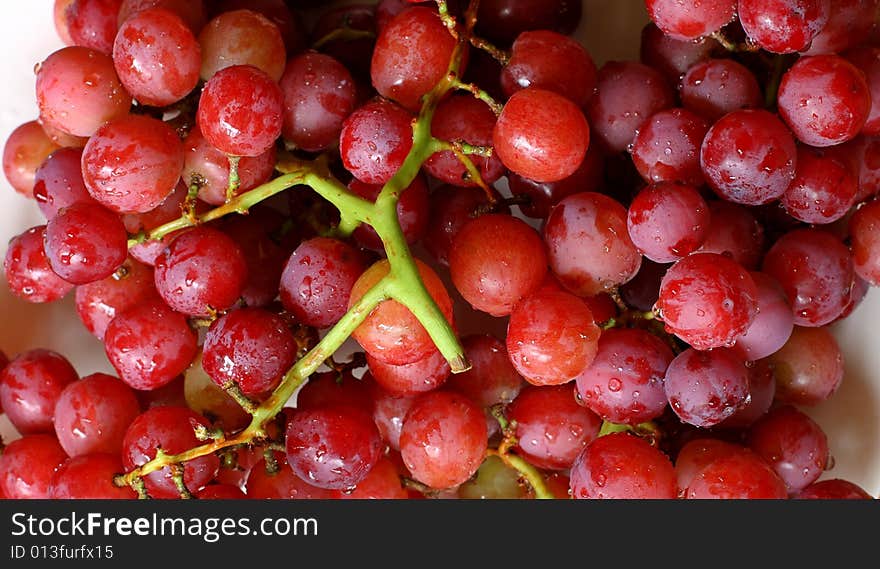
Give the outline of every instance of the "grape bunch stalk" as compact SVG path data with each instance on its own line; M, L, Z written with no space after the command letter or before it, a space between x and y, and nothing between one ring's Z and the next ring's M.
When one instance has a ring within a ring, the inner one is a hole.
M874 30L879 0L794 0L647 0L641 62L609 61L598 69L586 49L569 36L581 18L581 2L399 0L324 9L308 34L300 18L307 1L55 0L55 27L66 44L35 69L40 118L16 129L4 149L4 172L16 191L33 198L48 221L12 239L3 267L11 291L28 302L53 302L73 291L81 323L101 342L118 377L97 373L81 378L64 356L43 348L0 359L0 405L21 436L0 454L0 495L12 498L788 498L872 498L846 479L819 480L832 465L827 435L802 409L832 398L843 380L843 358L828 326L852 313L872 285L880 284L880 161L880 35ZM477 333L462 333L470 320L480 322ZM504 339L485 332L501 325Z

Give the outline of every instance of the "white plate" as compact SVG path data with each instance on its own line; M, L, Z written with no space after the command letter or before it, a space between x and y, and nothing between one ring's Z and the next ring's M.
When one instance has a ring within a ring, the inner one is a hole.
M842 477L859 484L875 496L880 494L880 343L877 332L880 319L880 293L873 289L854 315L834 329L846 357L847 373L839 392L823 405L807 410L827 432L835 465L823 478ZM0 38L0 72L4 85L0 99L0 140L4 141L15 127L38 116L34 96L33 66L62 45L56 36L52 21L52 0L31 0L3 9L5 25ZM101 344L84 330L75 314L71 294L56 304L32 305L14 298L0 278L0 348L11 357L22 351L40 347L56 350L68 357L81 374L112 370L104 356ZM595 0L585 2L584 19L578 34L598 63L611 59L637 58L640 31L647 18L640 0ZM34 202L17 195L3 177L0 184L0 256L5 256L7 240L28 228L45 222ZM0 431L6 440L15 435L4 416L0 421Z

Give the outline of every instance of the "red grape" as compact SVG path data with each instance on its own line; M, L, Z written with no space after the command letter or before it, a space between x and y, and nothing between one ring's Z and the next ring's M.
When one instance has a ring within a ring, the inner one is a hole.
M159 206L174 190L180 179L184 163L184 148L173 128L159 120L141 115L131 115L108 122L99 128L86 145L82 159L84 181L90 194L103 205L117 212L124 213L130 212L145 213Z
M505 344L493 336L486 334L475 334L464 337L461 341L466 355L472 366L470 370L451 376L446 384L450 389L464 395L482 407L487 408L497 404L508 404L515 399L525 383L510 361Z
M322 408L329 406L345 406L359 408L367 412L372 412L374 404L373 399L373 390L375 386L368 373L360 380L349 371L338 372L332 371L315 374L296 396L296 410ZM290 416L295 410L291 408L284 408L288 421Z
M120 28L113 45L113 58L116 71L123 85L139 103L158 107L170 105L182 99L194 89L199 79L199 69L202 62L200 46L194 35L181 18L172 12L164 9L148 9L137 13L127 20Z
M667 398L664 389L664 376L673 356L671 349L658 337L646 331L638 329L619 329L613 328L604 332L599 339L597 355L590 366L576 378L577 394L583 404L604 419L613 423L637 424L659 417L666 408Z
M420 322L404 305L395 300L388 299L380 303L352 335L368 354L374 358L388 364L401 365L415 362L428 356L435 351L434 343ZM448 321L452 322L452 302L440 279L433 270L421 261L415 260L420 277L430 295ZM368 291L390 272L390 263L384 260L376 263L364 272L354 285L349 302L349 307L353 306Z
M616 433L601 437L592 442L578 457L571 470L570 488L574 499L672 499L677 496L675 471L669 458L644 440L626 433Z
M247 275L242 294L242 300L245 305L251 307L263 307L272 303L278 295L281 276L289 250L276 243L272 234L278 230L283 218L276 210L266 207L252 207L247 216L228 216L222 230L238 244L245 257L247 266Z
M123 0L73 0L65 11L67 30L74 45L86 47L109 54L112 50L113 42L117 32L117 18Z
M700 166L699 151L703 140L710 126L705 120L688 110L678 108L655 113L638 131L630 151L635 165L642 177L649 183L675 181L697 185L703 183L703 176Z
M709 205L711 220L705 239L698 251L703 252L720 254L730 258L748 269L756 269L760 264L764 251L764 228L748 209L725 201L710 201Z
M268 392L276 387L284 374L296 361L297 343L281 316L256 308L243 308L224 315L212 324L205 338L202 366L217 385L223 387L232 383L236 384L245 395L259 396Z
M82 323L91 334L100 340L104 340L104 334L110 321L119 313L157 296L156 288L153 282L153 270L149 267L129 258L117 272L107 278L76 287L76 310Z
M769 410L774 401L776 390L776 383L774 370L767 360L750 363L749 372L749 388L750 396L749 401L730 417L721 423L721 427L742 428L752 424Z
M122 265L128 254L128 235L122 222L117 214L96 203L79 202L61 210L48 222L45 235L44 248L51 267L54 272L69 282L76 284L84 284L94 282L110 276Z
M208 421L200 415L188 409L179 407L155 407L138 416L129 426L124 438L122 456L124 467L128 473L155 458L158 449L169 455L180 453L200 445L193 429L199 426L209 427ZM212 454L182 462L184 484L190 492L197 492L213 479L219 469L219 458ZM174 480L171 468L166 466L143 477L146 488L152 498L173 499L181 497Z
M123 438L128 427L141 412L140 405L132 389L115 377L100 373L96 373L69 384L60 395L54 410L54 429L60 443L68 455L73 457L95 453L105 453L116 454L121 450Z
M493 144L499 158L506 167L520 175L538 182L553 182L561 180L573 174L583 160L590 142L590 127L580 109L569 100L553 92L534 87L530 87L517 92L510 97L496 123L493 133Z
M877 194L880 190L880 137L860 137L849 142L831 149L836 148L839 153L838 157L844 160L850 159L854 172L858 173L859 183L859 190L854 202L859 203Z
M737 340L735 348L743 353L748 360L753 361L761 359L774 353L782 347L791 335L794 325L794 316L788 299L780 284L771 276L758 272L749 273L757 287L757 303L758 311L754 320L744 335Z
M571 195L559 202L553 209L544 227L544 235L551 269L564 287L578 295L589 296L612 289L631 280L638 271L642 258L629 236L626 225L627 213L620 203L602 194L585 192Z
M448 259L452 241L464 225L474 218L479 207L486 206L488 202L485 192L480 188L449 186L444 185L437 188L432 192L429 198L429 208L430 214L423 242L426 249L440 264L449 266Z
M757 309L757 288L749 273L739 264L722 255L711 253L695 253L677 262L667 273L662 282L659 299L655 308L667 329L697 349L703 350L731 345L746 332L756 317Z
M350 492L342 492L341 499L354 499L358 500L371 499L385 500L390 499L407 499L408 494L401 484L400 476L396 467L388 458L380 458L372 468L364 479L359 482L354 490Z
M855 271L858 276L875 286L880 285L880 200L876 200L866 204L859 208L849 222L849 231L852 242L852 249Z
M645 259L642 263L638 274L631 280L618 289L622 300L627 306L643 312L652 311L659 297L660 286L663 277L671 265L661 264Z
M298 148L308 151L320 151L333 145L338 141L344 120L354 111L357 100L356 85L349 71L338 61L328 55L308 52L291 59L287 64L280 82L284 96L283 133L284 139Z
M871 110L871 93L864 74L860 70L843 58L835 55L803 56L784 74L779 88L778 99L779 114L800 141L815 147L827 147L845 142L855 137L865 125Z
M640 61L645 64L661 72L672 85L678 85L680 78L692 67L711 56L719 46L715 41L710 38L705 37L698 40L679 40L667 35L652 22L642 28L640 47Z
M516 424L515 433L518 453L531 463L541 468L555 470L564 470L569 469L583 449L598 436L601 419L590 410L578 405L569 386L560 385L545 387L529 386L522 390L507 409L507 417Z
M879 0L835 0L827 22L823 28L814 38L810 47L805 53L812 55L823 53L840 52L863 43L869 38L874 27L878 8Z
M695 438L684 445L679 451L675 461L675 469L679 491L683 493L701 470L716 460L741 452L747 452L741 446L717 439L707 438Z
M205 226L199 226L183 233L172 241L156 260L155 269L155 286L163 300L174 310L193 316L206 316L213 310L223 311L230 308L240 299L247 273L247 265L243 254L238 246L230 237L218 230Z
M795 327L788 341L782 348L772 355L767 360L773 369L776 380L776 396L779 401L798 405L813 406L828 399L837 391L844 377L844 359L837 341L827 328L811 328Z
M510 314L518 302L535 291L542 283L547 271L547 258L541 238L537 232L522 220L504 214L487 214L479 217L464 225L453 240L449 256L449 263L451 278L457 289L471 306L494 316L504 316Z
M269 150L281 134L283 121L283 92L277 83L264 72L250 65L233 65L217 72L207 81L200 98L197 116L197 125L208 142L224 153L235 156L258 156Z
M122 0L118 15L118 23L120 27L132 16L142 10L153 8L163 8L176 14L184 21L194 34L198 34L204 26L207 20L207 13L203 0Z
M63 44L68 46L73 45L73 40L70 36L66 14L68 7L72 4L74 0L54 0L53 13L53 18L56 31Z
M858 181L846 163L807 147L802 146L798 148L796 176L781 198L781 203L792 217L806 223L819 224L827 224L842 218L853 205L858 191Z
M580 107L584 107L592 96L596 83L596 67L588 52L575 40L553 31L544 30L522 32L513 44L510 60L503 69L501 75L501 84L505 94L509 97L518 91L530 87L534 87L555 92L569 99Z
M412 147L411 113L392 102L382 99L374 99L353 112L344 122L340 137L340 152L345 168L358 179L368 184L385 184L399 169Z
M811 484L796 494L793 498L802 500L811 499L828 499L832 500L851 499L864 499L871 500L875 498L862 488L851 482L839 479L829 479Z
M788 496L784 483L762 459L750 452L738 452L715 460L700 471L690 483L685 494L687 499L784 499Z
M765 256L762 270L777 280L782 286L792 304L796 326L822 326L835 320L845 308L849 299L849 293L854 276L853 259L849 251L837 237L817 229L798 229L787 233L777 240Z
M602 141L611 152L622 152L631 145L637 132L648 119L657 112L673 106L674 102L674 94L672 88L658 71L641 63L612 61L605 64L599 71L597 77L597 89L588 106L588 117L596 139Z
M34 195L36 172L40 166L58 147L47 135L37 121L30 121L17 127L9 136L3 150L3 170L7 180L14 189L25 197L30 197Z
M330 490L343 490L353 488L366 477L380 458L381 438L371 416L356 408L331 406L317 409L304 409L295 413L287 426L286 437L287 460L295 474L310 484Z
M673 410L683 422L700 427L710 427L718 424L732 415L749 401L748 371L744 359L737 352L722 348L703 352L690 348L681 353L670 364L665 375L665 390L671 406Z
M82 150L73 148L61 148L51 153L36 170L33 187L33 195L41 211L47 220L53 218L60 209L70 206L78 202L95 202L87 190L83 181L81 165Z
M98 453L73 457L62 464L53 477L50 496L53 499L77 499L110 500L137 499L137 495L134 490L127 486L120 487L115 485L114 480L115 475L122 473L123 469L118 453L108 454Z
M376 382L385 389L396 394L404 394L409 395L433 390L442 385L452 372L447 361L439 351L435 349L427 356L414 362L398 365L385 363L368 354L366 357L369 368Z
M687 3L676 0L645 0L646 8L653 22L665 33L676 39L685 40L695 40L715 32L735 18L736 14L736 0L704 0L700 2L691 2Z
M105 350L108 358L124 382L135 389L148 390L159 388L171 382L189 366L197 352L197 338L183 315L173 311L158 299L134 306L116 316L107 327L104 338Z
M578 297L554 288L545 287L526 297L516 306L510 317L506 341L509 356L515 368L526 380L535 385L559 385L571 381L584 372L594 359L597 351L600 331L588 306Z
M413 112L419 109L421 97L430 91L444 76L447 70L456 42L436 12L426 7L412 7L395 16L379 33L373 53L371 65L371 76L373 85L380 95L396 101Z
M67 359L55 352L43 349L36 349L18 354L0 373L0 407L19 433L26 435L53 431L53 417L58 402L65 388L78 380L78 375Z
M287 261L281 279L280 288L281 300L285 308L293 313L297 320L309 326L324 328L336 323L347 310L347 300L355 283L367 268L365 258L355 249L343 241L322 237L317 237L301 243Z
M245 485L247 497L253 499L333 499L339 496L338 492L322 489L309 484L295 474L287 465L285 453L273 451L274 457L279 467L278 472L268 473L264 459L259 461L250 471Z
M284 71L286 59L286 49L279 27L264 15L252 10L225 11L210 21L200 32L198 40L202 50L200 75L203 80L208 81L223 69L233 66L252 66L263 72L274 81L279 81Z
M791 406L783 406L772 410L752 425L748 433L748 444L751 449L769 463L784 482L789 493L796 493L815 482L824 471L828 460L828 448L827 437L820 427L806 415Z
M763 104L762 92L755 75L745 66L731 59L710 59L699 63L688 69L681 79L680 92L683 106L709 120L716 121L732 111L749 108L760 108Z
M248 9L261 14L274 23L279 29L288 53L296 53L305 49L307 40L300 13L294 10L295 6L284 0L222 0L219 5L214 7L215 13L227 12L240 9Z
M689 185L667 182L662 182L649 186L637 194L629 208L627 220L628 234L639 251L649 259L661 263L673 262L694 251L702 244L710 226L710 210L696 188Z
M42 121L68 134L79 136L92 136L105 122L123 117L129 113L132 101L131 96L122 85L116 73L112 58L106 54L82 47L72 46L56 51L38 66L36 85L36 93Z
M812 41L825 26L832 11L832 4L830 0L739 0L738 4L739 20L750 40L763 49L772 53L792 53L808 49Z
M47 226L36 226L10 240L4 260L5 279L10 291L18 297L32 303L42 303L55 301L63 297L73 288L72 284L64 280L53 271L44 250L44 238Z
M377 386L374 391L374 398L375 404L373 412L373 419L384 441L394 450L400 451L400 435L404 418L418 395L401 395Z
M725 200L746 205L757 205L769 203L781 197L794 178L797 158L795 142L791 134L782 122L772 113L762 110L739 110L727 114L712 126L704 139L701 150L701 165L707 181L714 191Z
M40 125L45 133L53 143L61 147L80 148L84 148L88 140L88 137L82 137L69 134L63 131L56 126L47 122L40 117L36 120Z
M53 476L66 460L67 456L53 435L36 434L25 436L6 445L0 458L0 490L6 499L47 499L51 497Z
M868 118L862 130L862 134L873 136L880 135L880 48L864 46L847 52L844 57L865 74L870 91L872 103Z
M466 481L475 473L482 462L487 448L487 428L483 413L476 405L460 395L449 392L434 392L419 396L405 416L400 437L401 454L407 467L415 479L433 488L442 489L454 487Z

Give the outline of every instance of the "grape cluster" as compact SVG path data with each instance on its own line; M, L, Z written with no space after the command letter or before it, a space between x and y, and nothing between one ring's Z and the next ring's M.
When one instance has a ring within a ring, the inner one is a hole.
M569 36L581 18L581 3L563 0L404 1L322 8L302 0L55 0L54 23L65 46L36 66L39 117L13 131L3 152L3 171L17 192L34 199L47 220L11 240L2 265L10 291L30 303L53 302L73 292L80 321L101 342L118 377L97 373L81 378L64 356L43 348L0 359L0 405L21 436L0 454L0 496L11 498L665 498L872 498L844 479L818 481L831 462L827 436L801 409L832 398L845 376L841 351L827 326L851 314L880 274L880 37L874 29L879 0L800 0L645 0L651 21L642 32L641 61L610 61L598 68L585 48ZM341 349L350 336L358 349Z

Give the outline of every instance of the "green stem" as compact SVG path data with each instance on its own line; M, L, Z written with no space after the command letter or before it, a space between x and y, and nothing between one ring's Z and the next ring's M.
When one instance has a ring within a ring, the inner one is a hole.
M241 406L243 410L252 416L256 411L257 405L244 394L236 383L230 381L222 387L225 392Z
M254 413L253 420L248 430L261 430L264 423L275 416L313 373L340 347L380 302L388 298L385 288L387 282L383 279L363 296L322 339L319 343L292 367L285 375L280 386Z
M191 218L185 215L177 219L143 233L129 240L129 247L147 240L159 240L172 233L179 230L216 220L233 213L245 213L256 204L286 190L292 186L302 183L304 173L298 172L283 175L263 185L241 194L232 200L199 216Z
M239 156L232 156L228 156L229 168L228 184L226 192L226 200L227 202L233 199L238 191L240 184L239 168L240 158Z
M187 487L184 478L184 466L180 464L171 464L172 479L180 495L181 499L194 499L193 495Z
M507 66L510 60L511 54L508 52L497 47L486 40L475 36L471 36L470 41L471 45L486 52L503 66Z
M177 230L218 219L230 213L245 213L256 204L293 186L305 184L336 206L342 215L338 233L349 234L361 223L369 223L384 243L391 271L348 310L331 330L288 371L272 395L255 408L242 395L240 403L253 415L249 427L229 438L219 438L172 456L158 451L156 457L134 470L113 480L120 485L127 484L136 489L143 476L167 467L179 468L183 462L240 445L250 445L267 439L266 423L277 416L287 402L306 382L343 344L379 303L392 298L405 305L423 325L439 350L449 362L453 372L462 372L470 367L455 332L425 287L400 225L397 213L397 205L401 195L419 174L422 164L439 148L430 131L433 114L442 97L456 86L458 73L473 25L476 2L472 2L468 12L467 34L456 34L454 18L445 14L457 42L446 75L424 98L418 119L413 122L413 146L401 167L385 185L374 204L355 195L329 173L325 156L308 163L282 152L276 168L282 175L268 183L232 198L223 205L197 217L185 216L129 240L130 246L146 239L160 239ZM541 494L542 480L538 472L536 492ZM441 13L445 13L445 2L440 0ZM235 168L230 161L230 179Z
M504 109L503 105L497 101L487 92L476 85L471 83L467 83L457 80L456 79L453 86L455 89L469 92L475 97L486 103L493 111L498 117Z
M523 478L531 487L534 493L536 499L554 499L555 497L547 487L543 476L539 470L517 455L509 453L500 453L491 449L486 454L496 456L502 460L507 466L518 471Z

